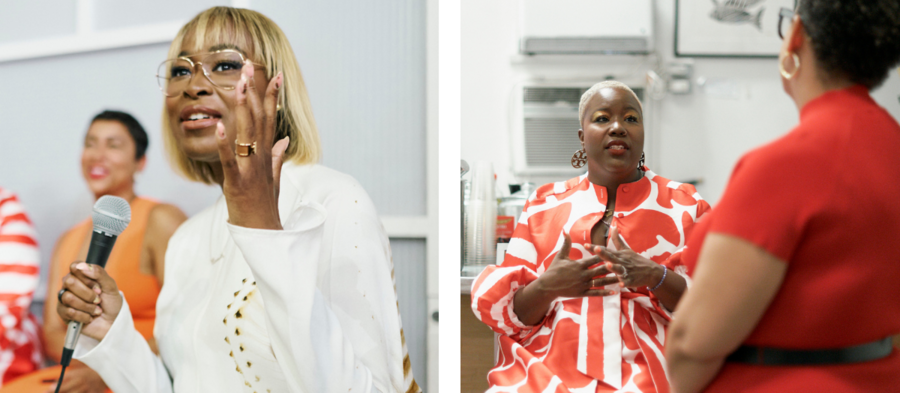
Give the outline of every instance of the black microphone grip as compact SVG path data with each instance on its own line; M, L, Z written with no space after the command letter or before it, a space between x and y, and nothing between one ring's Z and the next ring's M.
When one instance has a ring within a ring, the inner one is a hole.
M95 231L92 234L91 241L85 263L96 265L104 268L116 240L117 236Z

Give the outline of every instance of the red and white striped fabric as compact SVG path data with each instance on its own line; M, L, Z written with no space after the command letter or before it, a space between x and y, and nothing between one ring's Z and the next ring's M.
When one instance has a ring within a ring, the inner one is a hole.
M518 290L534 280L548 268L563 243L563 231L572 237L571 259L579 259L591 255L582 245L590 242L590 231L604 215L608 196L606 188L592 183L583 175L566 181L544 185L531 196L524 209L502 264L488 267L474 281L472 291L472 308L478 318L499 333L500 352L497 364L489 373L490 392L669 392L663 349L665 334L671 315L646 288L621 290L617 295L602 297L560 298L554 301L544 319L535 326L527 326L520 322L513 311L513 297ZM643 256L666 266L688 279L680 262L680 252L695 221L710 208L691 185L674 182L656 175L645 168L646 172L642 180L618 186L612 225L616 226L628 246Z
M39 277L39 256L35 230L14 193L0 188L0 374L2 378L0 386L16 378L39 368L41 360L40 331L36 320L28 311Z

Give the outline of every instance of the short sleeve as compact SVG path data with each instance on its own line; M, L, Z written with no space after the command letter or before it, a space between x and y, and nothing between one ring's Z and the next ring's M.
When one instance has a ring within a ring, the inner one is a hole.
M808 168L822 161L803 156L805 152L794 152L783 149L776 149L777 144L771 144L745 155L736 165L728 185L715 211L715 219L710 223L709 232L736 236L756 245L785 262L790 260L803 236L807 223L820 210L824 208L823 203L832 190L817 168Z

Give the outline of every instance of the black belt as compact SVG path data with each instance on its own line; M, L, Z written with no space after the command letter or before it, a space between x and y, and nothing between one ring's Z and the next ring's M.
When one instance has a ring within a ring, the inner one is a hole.
M727 357L726 361L758 365L800 366L805 365L826 365L865 362L880 359L888 356L893 351L891 337L859 345L841 348L812 350L794 350L752 346L742 346Z

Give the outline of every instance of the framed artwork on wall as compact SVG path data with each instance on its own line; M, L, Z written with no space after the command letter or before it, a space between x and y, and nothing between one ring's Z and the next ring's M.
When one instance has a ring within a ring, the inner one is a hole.
M781 40L778 35L779 12L782 8L795 9L795 0L722 0L700 1L676 0L675 19L675 55L679 57L746 57L777 58L781 45Z

